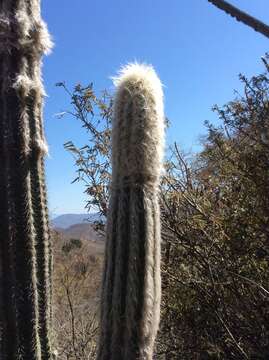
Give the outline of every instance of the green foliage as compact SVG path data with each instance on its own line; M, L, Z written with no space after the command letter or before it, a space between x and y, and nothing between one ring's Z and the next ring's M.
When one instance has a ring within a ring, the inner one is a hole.
M107 216L108 196L108 188L111 177L110 149L111 133L112 101L112 97L105 90L99 98L95 95L93 88L93 84L89 84L88 86L76 85L72 93L64 83L57 83L56 85L63 88L70 97L72 107L72 111L67 111L59 116L70 115L81 121L82 125L86 130L89 135L89 139L88 144L78 149L72 141L69 141L63 145L73 156L75 160L75 164L77 168L77 175L73 182L80 181L84 182L86 186L85 192L88 200L87 205L87 210L98 210L102 215ZM95 224L98 229L103 229L103 222Z
M166 243L164 247L165 253L163 265L164 289L163 294L163 325L160 337L159 352L165 352L169 358L195 359L203 354L203 358L222 359L237 359L241 358L266 359L269 355L268 333L269 305L268 289L269 277L269 247L268 242L269 216L269 203L267 195L269 188L269 101L269 84L268 73L250 79L240 76L244 86L244 95L229 103L222 108L214 107L223 125L215 127L207 123L207 136L204 141L202 150L191 162L185 161L175 147L173 160L169 162L167 174L164 178L164 195L163 227L168 234Z
M66 241L62 247L62 251L66 254L67 254L71 251L75 249L80 249L82 247L82 243L80 239L70 239L67 243Z

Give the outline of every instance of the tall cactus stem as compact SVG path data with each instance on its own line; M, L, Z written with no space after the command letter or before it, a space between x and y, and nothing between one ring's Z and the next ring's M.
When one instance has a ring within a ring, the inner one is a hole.
M160 269L160 219L158 197L159 184L162 167L164 140L164 127L163 96L161 83L152 67L138 64L131 64L124 68L115 82L117 87L115 96L112 135L112 176L111 191L107 229L107 235L101 306L101 327L98 360L132 360L139 359L148 360L152 359L155 339L157 333L159 322L161 290Z
M50 259L50 238L47 217L46 193L44 183L44 167L43 160L47 147L44 137L42 119L42 106L44 94L40 74L41 60L42 54L48 52L51 44L47 30L40 16L40 0L3 0L0 5L0 81L1 85L0 102L0 164L1 168L0 181L0 199L2 207L0 213L0 230L1 282L0 301L3 306L4 311L0 319L0 325L4 335L1 339L1 359L6 360L44 360L51 359L50 332L50 298L51 286L49 273Z

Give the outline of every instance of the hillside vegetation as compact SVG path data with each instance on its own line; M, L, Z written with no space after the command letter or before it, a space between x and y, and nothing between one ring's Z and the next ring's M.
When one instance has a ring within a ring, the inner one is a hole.
M96 339L98 327L97 315L99 304L99 290L102 273L102 267L104 248L104 241L99 242L71 237L53 230L54 250L54 278L55 332L57 340L58 356L59 360L94 359L96 348Z
M240 76L243 86L242 95L237 94L235 99L221 108L216 105L213 110L219 115L220 125L216 127L207 122L201 152L186 156L175 143L170 148L160 191L160 198L162 210L162 303L161 324L155 354L156 359L269 359L269 268L269 131L269 68L266 57L264 61L266 72L250 79ZM112 99L107 93L98 100L91 85L85 87L77 85L72 95L73 112L89 133L89 144L79 150L71 141L65 147L74 154L77 160L78 172L77 180L86 182L89 207L97 207L106 217L110 174L110 138ZM76 301L79 307L90 306L87 296L79 298L77 293ZM100 274L99 257L98 266L94 265L91 270ZM97 291L100 278L96 277L93 288Z

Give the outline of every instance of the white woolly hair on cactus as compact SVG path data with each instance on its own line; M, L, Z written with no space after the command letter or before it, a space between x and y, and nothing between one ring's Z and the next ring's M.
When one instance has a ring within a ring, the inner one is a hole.
M117 77L113 78L116 88L112 126L112 179L107 230L106 250L102 294L99 349L98 360L151 360L153 355L153 347L159 324L161 289L160 266L160 217L158 197L158 191L163 158L164 140L164 118L162 85L152 66L134 63L122 68Z
M19 39L19 43L23 44L23 39L31 37L30 36L31 31L36 30L38 31L38 33L35 40L37 44L42 50L45 55L49 54L54 45L50 35L48 31L46 23L43 20L40 15L40 0L31 0L31 11L32 17L27 16L27 1L21 1L19 2L15 13L15 17L10 19L6 16L6 20L10 25L16 19L18 30Z
M113 136L118 130L120 117L118 113L122 109L123 103L127 101L139 101L140 96L140 103L138 107L138 111L145 110L143 124L137 124L137 127L143 126L144 130L144 141L141 143L137 143L137 152L132 152L136 159L130 158L126 158L126 164L130 171L133 164L133 171L137 172L141 172L145 175L157 176L157 181L162 169L162 164L164 145L164 120L163 97L162 85L160 80L152 66L150 65L135 63L130 63L121 68L118 75L112 78L116 89L114 105L113 130ZM142 159L138 155L142 153L146 155L146 159L142 155ZM123 96L124 91L130 94L127 96ZM128 118L126 119L126 126L128 126ZM112 147L116 146L113 140ZM134 118L139 115L134 113ZM143 149L144 145L148 149Z

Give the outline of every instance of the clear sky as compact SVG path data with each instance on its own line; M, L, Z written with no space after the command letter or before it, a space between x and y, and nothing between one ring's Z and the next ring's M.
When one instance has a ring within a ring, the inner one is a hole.
M86 198L82 184L70 184L75 176L75 169L71 155L64 150L63 143L71 139L76 145L81 146L87 142L87 135L75 119L70 118L56 119L55 114L70 108L67 97L61 88L55 87L56 82L65 81L70 88L78 82L86 84L92 82L98 91L105 89L113 89L110 77L115 75L120 66L135 60L152 64L156 70L165 86L165 111L172 124L168 133L167 144L176 140L185 151L197 147L199 137L204 131L204 120L216 121L216 116L210 111L213 104L221 105L234 98L234 89L242 90L238 77L239 72L249 76L260 73L263 69L260 59L268 49L269 40L217 9L206 0L90 0L42 0L42 13L54 40L55 47L51 55L44 59L43 75L47 93L44 115L47 138L50 148L50 155L46 163L50 212L58 214L83 212ZM229 0L235 5L266 22L269 23L269 7L268 0Z

